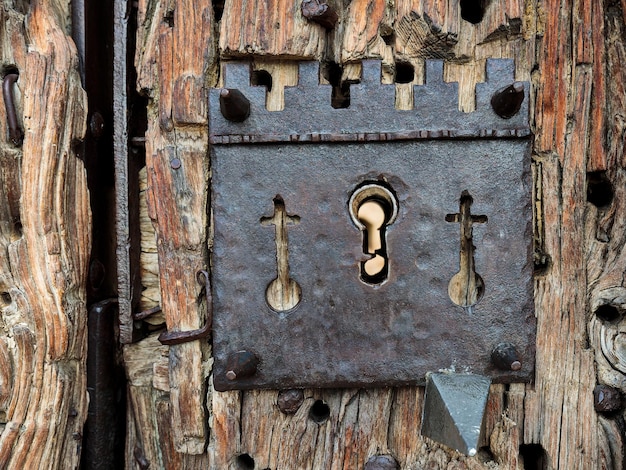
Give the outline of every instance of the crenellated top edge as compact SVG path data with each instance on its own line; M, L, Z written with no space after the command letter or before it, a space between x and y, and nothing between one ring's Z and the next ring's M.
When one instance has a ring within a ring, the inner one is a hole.
M332 85L319 84L319 62L300 62L298 85L284 88L284 110L269 112L266 108L266 87L251 85L251 67L249 62L233 62L224 64L224 89L210 89L209 98L209 130L211 144L258 143L263 142L360 141L457 138L523 138L530 135L528 119L529 83L514 81L514 62L510 59L487 59L486 64L486 81L475 86L476 110L469 113L458 111L458 83L443 81L443 61L431 60L425 62L425 84L413 86L414 103L411 111L395 109L395 84L381 84L381 62L377 60L363 60L361 81L350 86L350 105L346 108L336 109L331 106Z

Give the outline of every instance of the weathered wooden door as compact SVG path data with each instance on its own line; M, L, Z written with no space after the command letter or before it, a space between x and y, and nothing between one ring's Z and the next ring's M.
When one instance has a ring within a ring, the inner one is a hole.
M300 1L196 0L119 2L115 2L115 119L105 113L104 122L115 131L119 299L121 360L127 377L125 418L125 467L130 468L299 469L624 468L625 425L620 393L625 387L623 317L626 301L624 128L626 4L616 1L588 2L571 0L439 1L355 0L328 4L338 15L320 23L303 17ZM492 385L488 403L485 441L477 456L465 457L419 435L424 388L328 389L216 392L212 386L211 343L204 338L162 345L159 334L201 329L206 322L207 305L203 271L210 272L211 227L207 113L207 89L220 85L222 64L231 60L252 60L256 84L268 87L267 109L282 109L284 87L297 84L297 60L320 60L323 80L334 86L336 105L341 106L347 84L360 79L360 60L381 58L384 83L395 83L397 108L411 107L413 84L423 83L425 59L444 59L444 80L459 83L459 107L468 113L474 109L474 85L484 80L486 58L515 58L516 79L531 82L531 126L535 135L532 160L537 341L535 381L530 384ZM0 169L1 178L0 361L0 468L75 468L80 461L82 429L87 413L86 354L86 282L91 233L86 173L78 153L86 132L87 108L79 77L77 51L68 34L72 24L68 2L4 0L0 30L2 77L20 73L15 84L8 80L24 142L11 142L11 102L0 108ZM94 241L105 246L114 231L100 226ZM86 461L85 468L104 468L114 461ZM91 192L92 201L104 195ZM103 211L113 215L111 203Z

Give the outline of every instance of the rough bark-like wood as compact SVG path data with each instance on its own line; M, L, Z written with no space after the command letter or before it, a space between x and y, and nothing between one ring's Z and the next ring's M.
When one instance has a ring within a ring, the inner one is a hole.
M86 128L86 100L77 71L78 61L76 49L67 34L70 3L41 0L19 5L19 10L14 9L14 2L4 2L0 11L0 46L3 75L11 67L16 67L20 74L15 90L18 120L25 132L23 147L17 150L8 140L4 102L1 107L0 158L0 254L0 305L2 332L0 339L2 388L0 403L2 418L0 441L0 468L77 468L80 458L81 434L87 411L86 369L86 274L91 244L91 221L84 166L74 153L75 143L83 138Z
M413 83L423 83L423 59L446 58L445 80L459 82L459 108L468 112L474 109L474 84L483 81L486 57L516 58L516 79L532 81L531 120L536 137L533 157L535 244L538 262L545 264L536 277L537 359L535 384L492 385L486 418L486 437L483 450L474 458L464 457L419 435L424 390L418 387L366 390L305 390L303 403L294 415L284 415L277 406L278 391L210 392L208 402L210 437L207 458L211 469L241 469L253 458L254 468L289 469L360 469L374 455L391 454L402 468L445 468L449 469L510 468L624 468L624 412L599 417L593 407L593 388L598 381L626 391L626 358L623 353L626 289L624 285L626 229L622 216L626 199L623 114L626 78L623 73L625 2L607 2L601 6L586 0L545 0L489 2L483 20L475 26L462 19L457 2L353 0L338 10L340 21L332 33L303 22L292 3L276 3L269 14L282 19L278 29L258 27L266 22L258 4L227 0L221 23L219 43L222 59L243 56L253 60L254 70L265 70L272 75L273 87L267 101L267 109L282 110L282 89L296 84L297 70L287 57L341 62L343 82L360 78L360 59L375 57L383 59L383 82L392 84L398 62L409 62L416 68ZM164 76L157 63L155 45L170 47L157 26L163 11L158 9L140 36L140 89L157 90L155 78ZM601 172L612 187L613 201L599 208L587 202L587 171ZM153 215L160 236L178 236L159 227L180 211L174 200L165 201ZM412 107L412 84L396 84L396 106L404 110ZM167 79L152 96L159 111L172 107ZM206 153L206 141L188 140L177 140L179 151ZM165 129L151 135L153 154L168 148ZM176 251L172 245L159 249L161 275ZM310 411L318 400L329 406L329 416L323 419ZM612 320L593 314L603 307L616 315ZM155 379L150 393L168 388L165 382ZM206 221L202 206L195 207L196 220ZM162 282L162 295L169 288ZM152 370L162 371L162 363Z

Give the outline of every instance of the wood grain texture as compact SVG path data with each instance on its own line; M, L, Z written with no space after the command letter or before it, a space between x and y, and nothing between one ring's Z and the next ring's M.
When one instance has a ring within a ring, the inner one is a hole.
M227 57L255 54L260 56L267 55L317 59L321 58L327 42L326 38L327 32L322 26L307 21L302 15L300 6L302 0L269 0L265 1L247 0L226 0L220 28L219 43L220 53Z
M207 76L213 73L215 58L215 45L213 11L209 1L199 3L191 0L172 4L168 2L139 2L138 46L142 49L136 56L139 89L150 97L146 137L147 207L156 231L161 303L168 331L195 330L204 325L206 308L196 274L207 267L208 209L208 165L206 157L207 127L206 122ZM171 433L174 449L185 454L204 454L206 445L206 420L204 414L206 395L206 361L209 353L206 342L194 341L169 348L169 370ZM171 164L176 158L181 166Z
M146 194L147 186L147 173L144 167L139 174L139 209L141 241L140 261L142 288L141 297L139 305L140 310L143 311L160 306L161 301L158 260L158 254L155 229L149 216ZM149 324L158 325L165 323L164 315L160 312L150 316L146 320Z
M81 434L87 411L86 369L86 273L91 247L91 223L85 169L74 152L75 143L83 138L86 128L86 98L80 83L76 48L67 34L70 3L41 0L14 9L14 2L4 2L0 11L0 46L3 74L13 66L21 73L15 91L18 120L25 132L23 146L17 150L7 140L4 104L0 116L3 129L0 133L0 198L3 207L0 213L0 279L2 326L0 342L3 389L0 405L3 416L0 439L0 468L77 468L80 457Z
M282 414L277 405L278 391L216 392L208 391L206 424L210 430L206 457L209 468L238 470L252 463L259 469L361 469L372 455L392 455L402 469L624 468L624 412L600 417L593 408L593 389L598 381L626 391L626 358L623 353L626 288L624 284L626 233L623 217L625 200L624 110L624 13L622 3L606 2L602 9L586 0L543 0L490 2L482 21L474 25L462 19L458 1L405 1L353 0L338 10L340 22L332 33L314 29L319 26L303 23L296 4L276 2L271 9L241 0L226 1L220 26L219 49L222 58L245 57L253 61L253 70L266 70L273 78L267 104L269 110L283 109L283 87L295 85L297 72L289 58L316 59L340 63L340 83L359 79L361 58L382 58L384 83L393 83L398 62L409 62L416 70L412 83L422 83L424 58L445 58L444 80L459 82L459 108L468 113L475 108L474 85L484 80L484 61L491 57L516 58L516 80L531 80L531 121L535 135L533 159L535 250L545 267L536 275L535 294L538 323L536 379L533 384L492 385L486 419L486 438L478 455L470 459L419 436L424 389L417 387L365 390L304 390L304 401L294 415ZM202 233L207 208L191 196L184 207L162 188L175 187L166 155L192 155L199 162L207 150L201 113L181 130L172 116L173 76L161 64L179 53L161 19L169 7L139 2L144 27L139 34L139 88L151 93L152 130L149 137L149 186L160 188L151 213L159 235L159 258L163 301L195 283L173 267L183 260L177 251L185 239L176 230ZM612 188L613 199L601 208L587 202L588 171L601 171ZM396 107L412 108L412 84L396 84ZM183 180L204 195L207 182L186 172ZM167 389L166 381L154 379L142 392L152 396ZM617 317L608 321L593 313L603 306L615 310ZM157 439L169 439L163 426L152 424ZM180 225L180 213L194 218L189 227ZM163 364L152 361L154 373L162 374ZM319 416L319 404L328 405L328 416ZM198 162L194 174L208 170ZM216 78L205 70L205 83ZM147 421L136 412L135 424ZM168 270L185 281L180 285ZM173 150L171 134L179 137ZM170 369L171 387L177 373Z

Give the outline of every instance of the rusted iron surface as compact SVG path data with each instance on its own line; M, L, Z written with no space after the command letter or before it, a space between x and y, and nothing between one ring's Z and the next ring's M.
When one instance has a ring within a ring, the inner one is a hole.
M227 69L225 86L240 90L252 104L249 117L239 124L225 120L219 110L219 90L210 91L212 194L215 238L212 254L213 277L215 389L328 387L424 384L426 372L447 369L470 371L500 381L528 381L533 377L535 320L533 308L530 155L527 98L517 115L505 120L492 111L491 95L514 82L511 61L488 61L488 82L477 86L477 111L467 114L457 112L456 85L442 82L440 63L427 63L427 85L415 88L415 110L394 110L393 86L380 85L380 63L364 62L362 84L352 86L349 109L333 109L330 105L330 87L318 84L317 65L306 64L300 68L300 86L285 90L285 111L265 112L265 88L249 86L249 70L239 65ZM370 251L364 228L354 221L355 191L370 185L384 188L373 196L378 199L389 193L396 214L380 232L383 246ZM248 351L260 361L253 374L228 380L228 358L239 351ZM511 343L519 353L520 370L501 370L489 359L495 346L503 342ZM448 292L452 279L465 269L476 270L466 283L474 289L484 283L484 291L455 303ZM363 276L363 261L382 253L386 259L386 270L381 277ZM461 255L460 236L466 236L473 249ZM267 298L271 294L290 298L288 303ZM271 216L282 224L267 225ZM275 285L282 278L283 291Z

